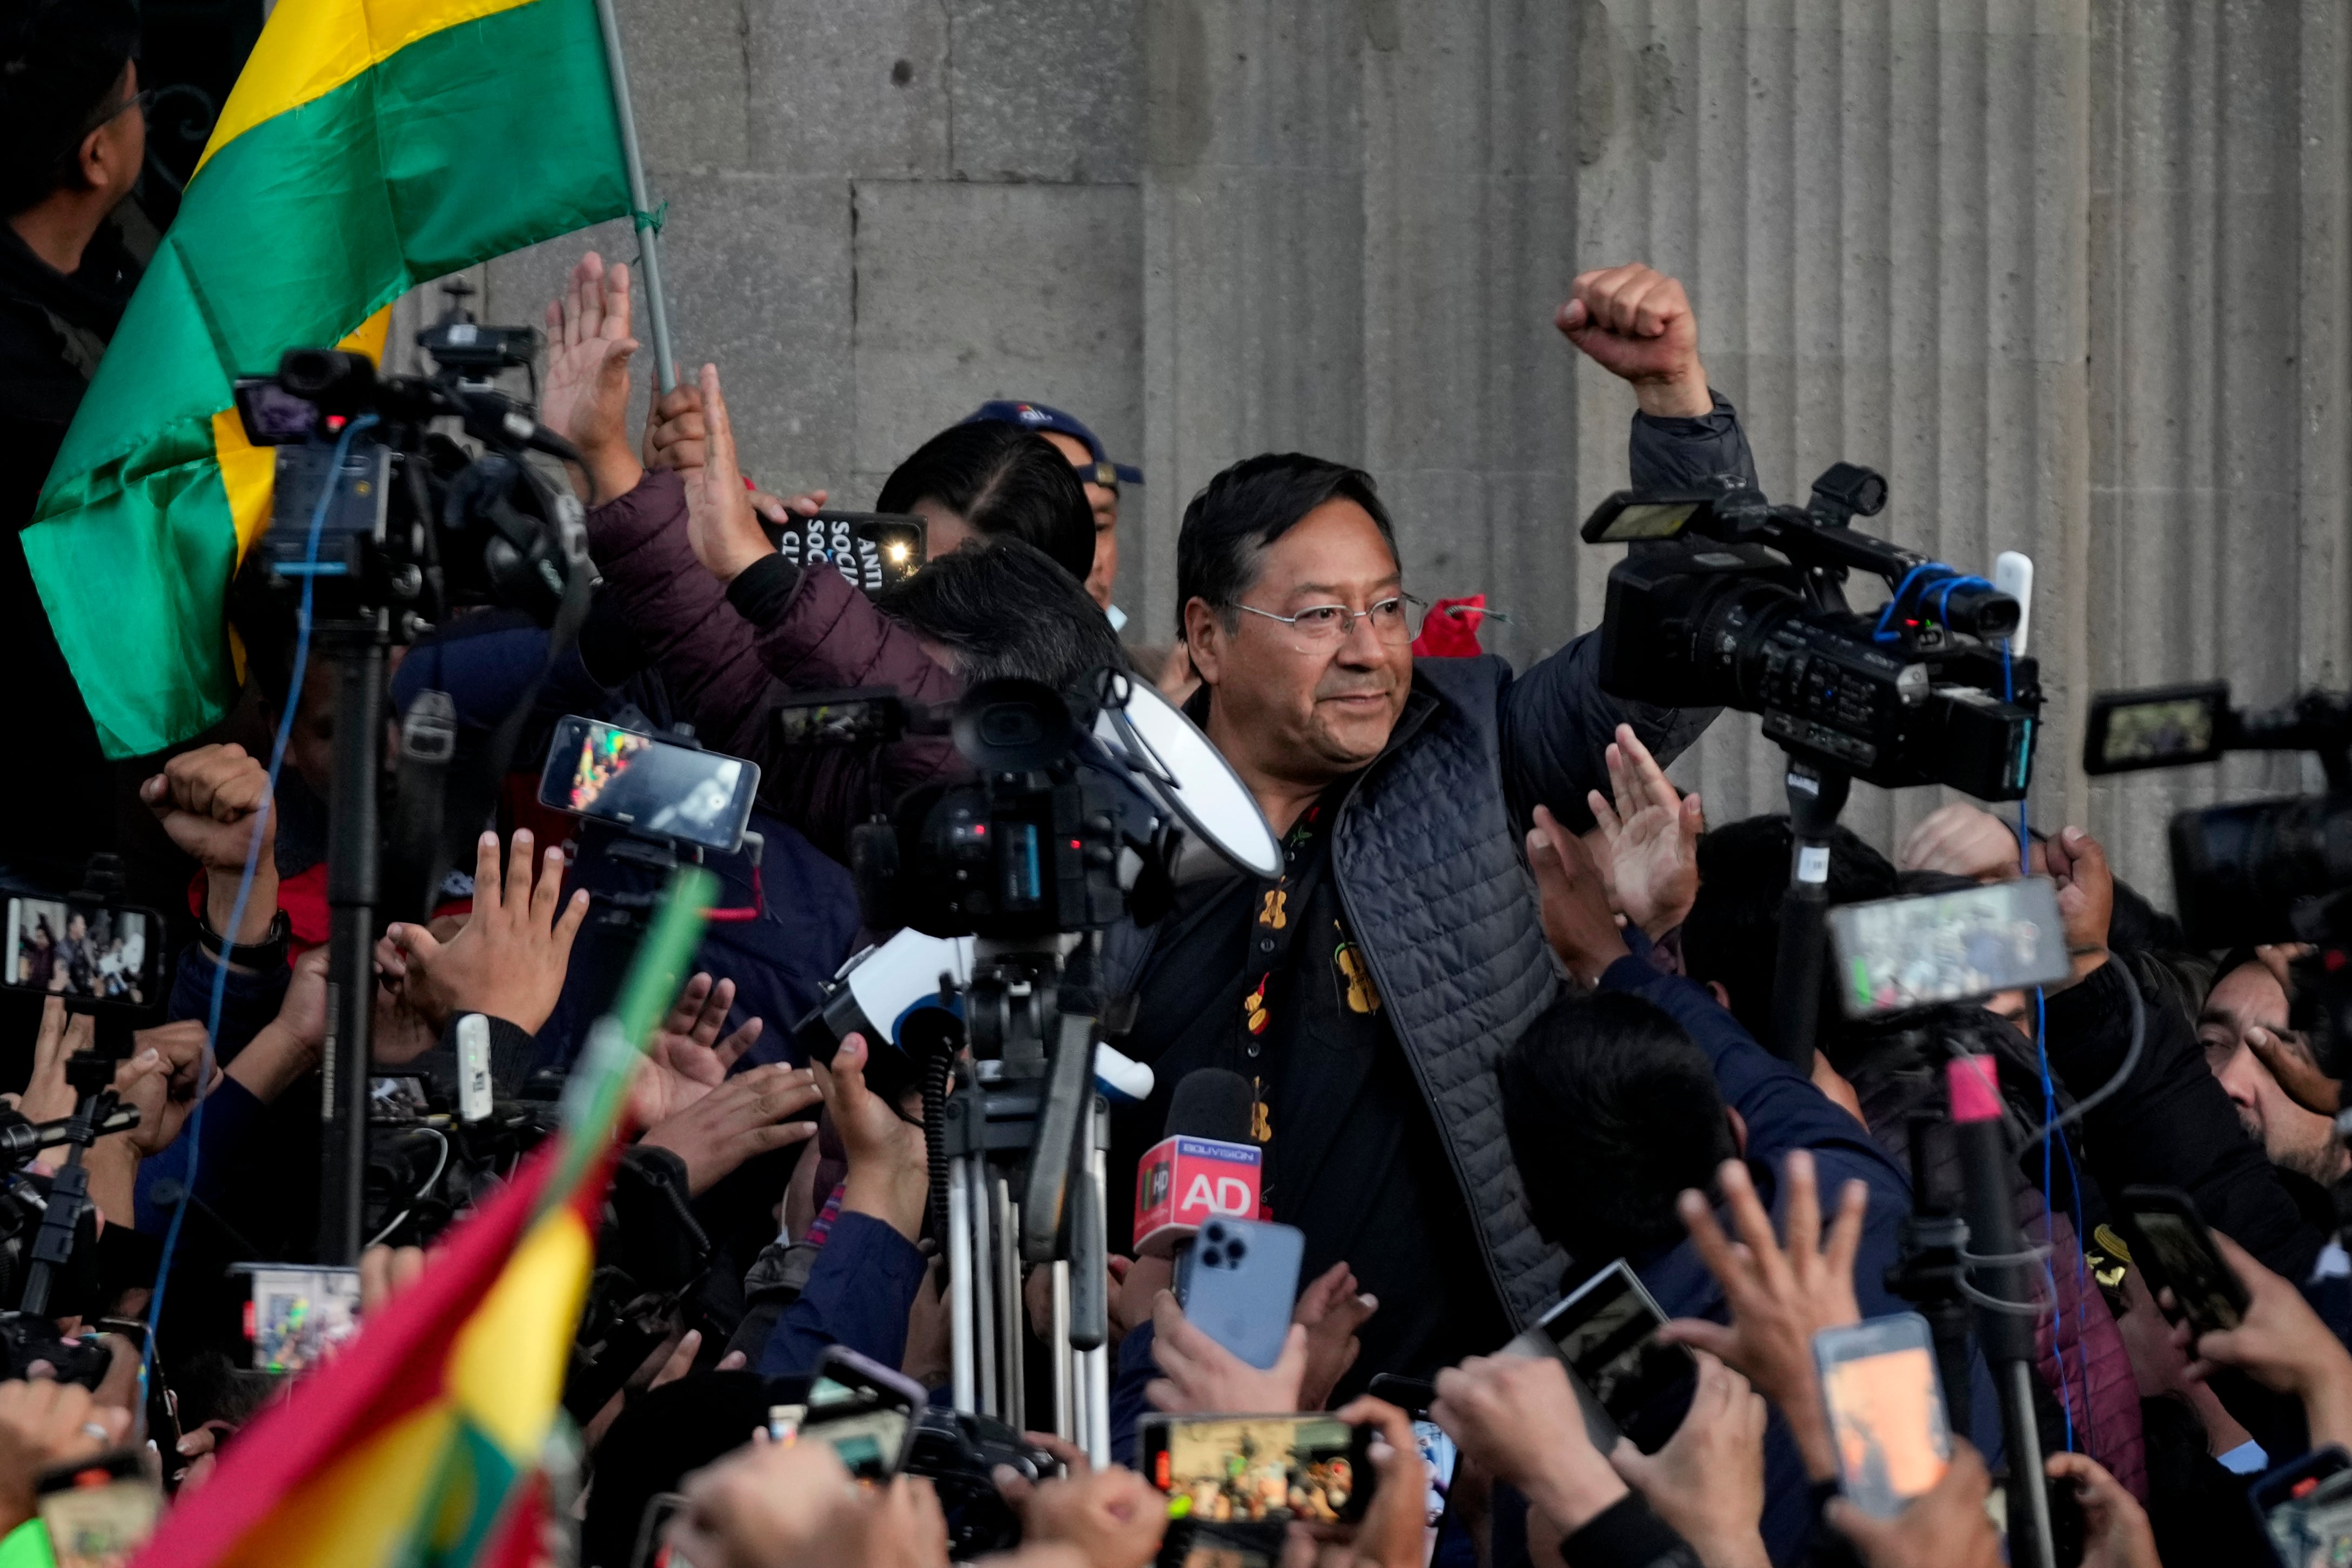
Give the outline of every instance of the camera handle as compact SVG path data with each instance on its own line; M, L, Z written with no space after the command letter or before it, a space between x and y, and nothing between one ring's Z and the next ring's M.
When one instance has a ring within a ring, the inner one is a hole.
M91 1049L68 1056L64 1066L68 1082L76 1091L76 1110L59 1135L68 1147L65 1164L54 1174L41 1224L36 1236L18 1310L30 1317L47 1318L58 1278L71 1259L77 1231L89 1206L89 1176L83 1155L119 1106L111 1086L116 1069L131 1055L131 1032L128 1023L79 999L67 1000L68 1011L89 1015L96 1035Z
M1774 1045L1779 1054L1801 1073L1810 1077L1817 1036L1820 1002L1827 954L1827 889L1832 834L1850 793L1851 775L1843 771L1791 757L1785 775L1792 838L1792 862L1780 930L1773 1015Z

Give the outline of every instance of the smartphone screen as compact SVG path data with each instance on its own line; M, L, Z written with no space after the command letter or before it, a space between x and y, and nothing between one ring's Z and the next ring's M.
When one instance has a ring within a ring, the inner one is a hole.
M1656 1338L1666 1319L1628 1265L1621 1259L1595 1275L1538 1321L1538 1330L1619 1428L1644 1452L1654 1452L1670 1438L1682 1415L1684 1402L1672 1396L1696 1371L1688 1349Z
M1884 1518L1899 1512L1906 1501L1934 1488L1949 1460L1950 1442L1929 1331L1924 1318L1905 1312L1815 1334L1814 1348L1845 1497L1865 1512Z
M738 849L758 785L759 768L747 761L672 743L601 721L569 715L558 724L541 782L540 802L549 807L617 825L645 836L678 840L729 853Z
M790 524L770 530L777 538L779 553L801 567L833 564L852 585L871 595L914 574L926 562L927 526L921 518L909 514L822 511L806 518L795 517Z
M163 997L160 977L163 944L162 918L150 910L60 899L10 897L7 909L8 968L5 983L11 988L130 1006L151 1005Z
M251 1293L245 1309L245 1331L252 1348L252 1365L256 1370L279 1373L296 1373L317 1366L329 1352L358 1332L360 1289L357 1268L250 1266Z
M1146 1425L1144 1445L1148 1478L1170 1498L1170 1518L1213 1524L1313 1522L1343 1524L1361 1519L1375 1480L1367 1457L1370 1430L1325 1416L1296 1415L1219 1416L1164 1418Z
M2342 1449L2331 1446L2259 1479L2250 1494L2280 1563L2286 1568L2334 1568L2352 1560L2352 1461Z
M2144 1244L2147 1274L2154 1284L2170 1287L2180 1311L2199 1333L2237 1329L2242 1321L2239 1284L2213 1246L2200 1221L2169 1208L2137 1205L2127 1209L2130 1225Z
M1951 892L1833 907L1829 912L1845 1013L1852 1018L1864 1018L2053 984L2068 976L2072 967L2052 881L2025 878Z
M811 1385L798 1426L799 1438L830 1444L856 1480L885 1484L901 1466L922 1392L887 1372L837 1349L829 1351Z
M49 1538L57 1568L124 1568L152 1534L163 1509L161 1488L149 1473L142 1451L124 1449L47 1471L37 1480L37 1507Z

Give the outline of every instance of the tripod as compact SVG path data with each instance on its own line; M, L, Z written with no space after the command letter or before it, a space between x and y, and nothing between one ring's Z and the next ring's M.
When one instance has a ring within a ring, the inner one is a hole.
M121 1129L120 1105L111 1085L117 1068L131 1056L130 1026L77 997L67 1000L68 1011L90 1015L96 1037L91 1048L66 1058L67 1083L76 1090L75 1112L58 1130L58 1140L68 1146L65 1164L53 1175L42 1220L35 1238L18 1310L26 1317L47 1318L59 1275L71 1259L77 1230L90 1205L85 1152L97 1137ZM129 1125L136 1126L135 1111Z
M312 639L332 664L337 699L332 739L334 773L330 795L328 879L330 920L327 1036L322 1058L320 1230L318 1256L320 1264L357 1265L365 1239L363 1222L371 1060L376 991L373 958L381 894L379 796L387 650L391 640L389 611L362 608L352 619L316 622ZM299 691L288 693L289 704L299 702Z
M953 1405L960 1411L993 1415L1019 1430L1033 1424L1025 1408L1024 1263L1051 1269L1051 1310L1045 1345L1052 1360L1053 1429L1107 1465L1109 1452L1107 1276L1104 1218L1108 1115L1094 1087L1095 936L1054 938L1046 947L980 939L965 998L971 1059L960 1065L945 1110L942 1153L947 1163L945 1237L949 1263Z

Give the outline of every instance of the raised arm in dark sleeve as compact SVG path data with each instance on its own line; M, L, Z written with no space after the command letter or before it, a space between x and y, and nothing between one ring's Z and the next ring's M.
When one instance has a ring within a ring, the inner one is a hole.
M1535 804L1547 805L1572 832L1591 827L1586 792L1608 789L1604 753L1618 724L1627 722L1664 765L1694 743L1718 710L1712 709L1675 710L1612 698L1599 687L1600 633L1584 633L1511 682L1504 691L1501 719L1507 788L1523 830ZM1711 413L1696 418L1633 416L1630 450L1632 489L1673 490L1719 475L1736 475L1752 486L1758 482L1752 455L1731 403L1717 392ZM1561 548L1581 548L1570 536L1563 539Z

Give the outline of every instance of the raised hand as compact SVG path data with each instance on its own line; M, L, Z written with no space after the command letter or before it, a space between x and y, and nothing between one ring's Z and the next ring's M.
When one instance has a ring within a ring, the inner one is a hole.
M2084 1539L2081 1561L2082 1568L2162 1568L2147 1513L2137 1501L2106 1469L2086 1455L2072 1452L2051 1455L2045 1462L2046 1474L2053 1480L2070 1480L2083 1516Z
M705 430L701 465L690 468L680 463L688 503L689 544L704 567L723 581L730 581L751 563L773 552L741 479L730 417L715 365L705 363L700 374L700 422Z
M1763 1437L1767 1421L1767 1404L1742 1376L1706 1352L1697 1352L1699 1372L1692 1405L1670 1441L1654 1456L1645 1455L1623 1437L1609 1458L1616 1472L1642 1494L1655 1513L1690 1543L1707 1568L1765 1568L1769 1562L1759 1529L1764 1500Z
M731 978L715 983L708 973L698 973L688 981L677 1003L655 1031L647 1048L647 1062L633 1089L632 1110L640 1124L650 1127L685 1109L724 1082L729 1071L763 1032L763 1020L754 1017L721 1040L719 1037L737 991Z
M121 1135L142 1159L159 1153L175 1141L200 1095L198 1079L209 1039L202 1020L178 1020L135 1033L138 1052L117 1068L112 1085L123 1102L141 1110L140 1125ZM215 1066L211 1076L216 1084L222 1071Z
M1465 1455L1490 1475L1515 1487L1563 1533L1571 1533L1626 1496L1627 1485L1592 1444L1565 1367L1556 1357L1472 1357L1437 1375L1431 1417L1453 1437Z
M1146 1385L1145 1398L1155 1409L1170 1414L1227 1413L1273 1414L1298 1411L1307 1353L1307 1330L1294 1322L1274 1367L1265 1370L1248 1364L1184 1317L1171 1292L1162 1289L1155 1300L1153 1357L1163 1375Z
M647 1130L643 1145L667 1149L685 1163L689 1194L698 1195L755 1155L814 1137L815 1121L790 1120L816 1104L821 1098L812 1071L774 1063L736 1076Z
M1696 847L1706 825L1699 795L1681 796L1630 725L1621 724L1605 755L1614 801L1593 790L1587 797L1607 851L1606 879L1619 912L1654 939L1681 924L1695 903L1699 887Z
M89 1014L68 1014L61 998L52 995L44 1001L41 1021L37 1036L31 1074L17 1104L18 1112L28 1121L40 1124L73 1114L77 1096L66 1079L66 1058L90 1048L94 1042L94 1020Z
M510 860L502 878L497 834L486 832L479 840L473 905L466 923L446 945L422 925L394 925L386 932L400 950L404 972L401 997L439 1032L456 1014L480 1012L535 1033L551 1013L561 994L572 945L590 907L588 894L577 891L567 903L561 896L563 865L561 849L548 850L545 866L534 879L532 834L519 828L512 837Z
M311 950L295 962L288 993L277 1017L260 1030L228 1067L227 1073L262 1102L269 1103L321 1063L326 1028L326 975L330 952L321 946Z
M2177 1341L2187 1340L2193 1357L2187 1374L2202 1380L2216 1366L2234 1367L2270 1389L2295 1395L2304 1403L2312 1445L2352 1444L2352 1357L2293 1283L2263 1267L2229 1237L2213 1231L2215 1246L2248 1293L2249 1304L2237 1329L2196 1335L2186 1322L2176 1327Z
M2115 900L2115 881L2102 847L2084 830L2069 826L2042 844L2043 858L2057 889L2057 900L2074 966L2072 977L2057 990L2082 981L2108 961L2107 945Z
M1982 807L1956 802L1928 814L1903 840L1895 862L1899 869L1936 871L1987 882L2012 879L2021 875L2020 848L2013 826ZM2032 844L2028 853L2039 858L2039 844Z
M278 879L271 835L274 814L266 765L235 743L201 746L173 756L160 773L142 782L139 794L175 845L200 863L207 876L207 919L214 931L242 944L264 941L277 911ZM244 916L237 931L226 931L247 857L257 834L260 841Z
M1651 416L1700 417L1711 413L1712 400L1699 357L1695 317L1680 282L1642 263L1582 273L1573 280L1571 298L1556 312L1555 324L1579 349L1610 373L1633 384L1642 411Z
M1779 1240L1743 1163L1727 1160L1718 1171L1718 1183L1740 1239L1738 1247L1725 1235L1703 1193L1686 1189L1677 1206L1699 1256L1722 1287L1733 1319L1728 1326L1703 1320L1677 1319L1664 1327L1661 1337L1703 1350L1740 1372L1781 1410L1816 1481L1835 1477L1837 1465L1821 1401L1811 1339L1819 1330L1860 1321L1852 1275L1868 1199L1867 1185L1857 1179L1845 1184L1838 1214L1823 1242L1812 1155L1800 1149L1790 1153L1782 1173L1788 1194L1785 1246Z
M630 391L630 358L638 345L631 334L630 277L625 263L607 267L593 250L575 266L563 296L547 306L548 368L541 396L540 420L581 449L594 484L596 500L608 502L634 488L643 472L625 438L626 407Z
M1538 888L1541 917L1548 942L1571 974L1588 988L1595 985L1612 963L1630 952L1615 923L1601 874L1584 843L1567 832L1547 807L1536 807L1535 826L1527 837L1526 848Z
M882 1218L911 1241L918 1237L929 1195L928 1152L922 1125L904 1119L887 1099L867 1088L863 1076L869 1051L863 1037L853 1033L843 1042L829 1068L818 1065L814 1072L849 1163L843 1194L843 1209Z
M1354 1363L1361 1349L1356 1331L1378 1308L1377 1299L1360 1290L1349 1267L1342 1260L1309 1284L1295 1305L1293 1322L1307 1329L1308 1351L1300 1395L1301 1409L1324 1409L1335 1386Z

